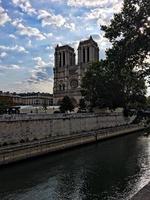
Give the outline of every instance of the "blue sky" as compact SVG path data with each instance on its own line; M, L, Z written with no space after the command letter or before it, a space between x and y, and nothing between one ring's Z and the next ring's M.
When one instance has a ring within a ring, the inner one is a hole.
M100 48L100 58L104 58L105 54L105 51L110 45L106 38L103 37L104 33L100 29L100 24L108 24L113 16L114 12L119 12L122 4L122 0L0 0L0 90L15 92L30 92L34 91L47 92L52 92L53 85L54 49L57 44L68 44L76 49L80 40L87 39L91 34L98 43Z

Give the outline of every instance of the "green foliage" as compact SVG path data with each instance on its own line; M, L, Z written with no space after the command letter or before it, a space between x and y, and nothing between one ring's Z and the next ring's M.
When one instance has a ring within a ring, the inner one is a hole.
M105 37L109 39L112 44L112 48L108 49L106 53L106 60L93 64L88 70L85 75L82 82L83 94L90 103L92 107L96 106L103 107L108 107L112 109L119 106L128 107L143 107L146 103L146 97L145 99L146 89L145 82L144 78L150 76L150 64L146 60L149 55L150 57L150 16L149 18L150 10L150 0L124 0L122 11L118 14L114 14L114 19L112 19L110 25L106 26L102 26L102 29L105 33Z
M150 108L150 96L148 97L147 98L147 106L149 106Z
M43 106L42 104L43 109L45 112L45 114L47 110L47 106L46 99L44 99Z
M74 106L71 100L68 96L65 96L61 102L60 106L60 110L63 114L64 113L68 111L70 111L70 112L74 110Z
M79 111L85 110L86 108L86 106L85 99L81 98L83 99L80 99L79 106Z
M90 66L85 75L82 81L82 93L86 100L90 102L90 106L93 107L99 106L101 108L108 107L112 109L118 107L119 105L123 105L123 93L121 89L121 84L118 80L111 76L112 75L110 70L108 66L106 61L101 61L99 62L94 64Z
M2 114L6 113L7 108L10 107L11 104L10 103L8 100L9 99L1 98L0 101L0 114Z
M116 67L119 71L130 69L139 68L139 75L144 76L150 76L150 63L146 62L146 58L150 55L150 16L149 18L150 12L150 0L124 0L122 11L118 14L114 14L114 19L112 19L110 25L106 26L102 26L102 28L105 32L105 37L109 39L112 44L112 48L107 51L107 58L111 64L111 65Z
M5 97L1 96L3 97L0 97L0 108L5 108L13 106L13 103L11 99L4 96Z
M90 107L94 107L98 106L99 108L103 108L107 107L111 109L114 109L118 107L134 106L135 107L140 104L144 104L145 102L145 95L146 91L144 79L142 78L138 78L137 73L132 71L129 72L131 73L126 74L126 76L116 73L115 72L113 68L112 69L107 60L103 61L101 60L100 62L92 64L87 71L83 79L82 80L82 94L89 103L90 101Z
M1 100L0 101L0 109L8 108L7 107L7 103Z

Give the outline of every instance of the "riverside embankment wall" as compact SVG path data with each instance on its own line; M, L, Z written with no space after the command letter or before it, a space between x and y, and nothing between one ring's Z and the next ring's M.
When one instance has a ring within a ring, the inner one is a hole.
M98 130L96 131L86 132L78 134L71 135L65 136L60 136L36 141L28 142L21 144L10 145L3 147L0 148L0 166L4 165L18 161L46 154L52 152L60 151L78 146L79 146L90 143L94 143L100 140L102 140L120 136L135 132L135 131L139 131L144 129L144 126L134 125L127 125L125 126L117 127Z
M46 115L48 114L38 115L6 115L0 116L0 146L4 146L9 145L30 142L50 138L62 136L67 136L87 132L99 130L103 128L115 127L130 124L134 117L130 118L124 118L122 114L114 113L112 114L74 114L68 115L62 114Z

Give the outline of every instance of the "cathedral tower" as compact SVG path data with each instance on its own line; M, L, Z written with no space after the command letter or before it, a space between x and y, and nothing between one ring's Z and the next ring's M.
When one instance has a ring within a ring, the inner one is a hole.
M74 49L68 45L62 46L58 46L57 44L57 47L55 49L55 59L54 76L54 104L58 104L61 99L66 95L68 95L69 84L68 81L68 68L75 65L75 56Z
M99 61L99 48L97 44L93 39L91 35L90 38L88 40L82 41L79 43L78 52L78 62L79 66L81 64L85 64L94 62Z

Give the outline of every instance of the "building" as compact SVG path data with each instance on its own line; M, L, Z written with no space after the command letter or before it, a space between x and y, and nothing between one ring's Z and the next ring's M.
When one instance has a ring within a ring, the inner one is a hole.
M0 91L0 101L4 102L8 105L11 106L18 105L22 104L22 100L21 96L17 95L16 93L4 92Z
M64 96L68 96L71 98L75 105L77 105L82 96L81 95L81 81L87 69L91 63L99 61L99 49L98 44L94 41L92 37L90 36L91 37L87 40L79 42L78 51L78 60L76 65L76 57L74 49L68 45L62 46L57 46L55 49L55 57L54 78L54 87L53 91L54 95L54 105L59 105Z
M22 105L26 105L39 106L52 106L53 104L53 96L52 94L44 93L28 93L24 95L22 95Z
M52 106L53 104L53 95L48 93L22 93L18 94L14 93L4 92L0 91L0 101L5 102L7 102L5 103L11 106L22 105L42 106Z

